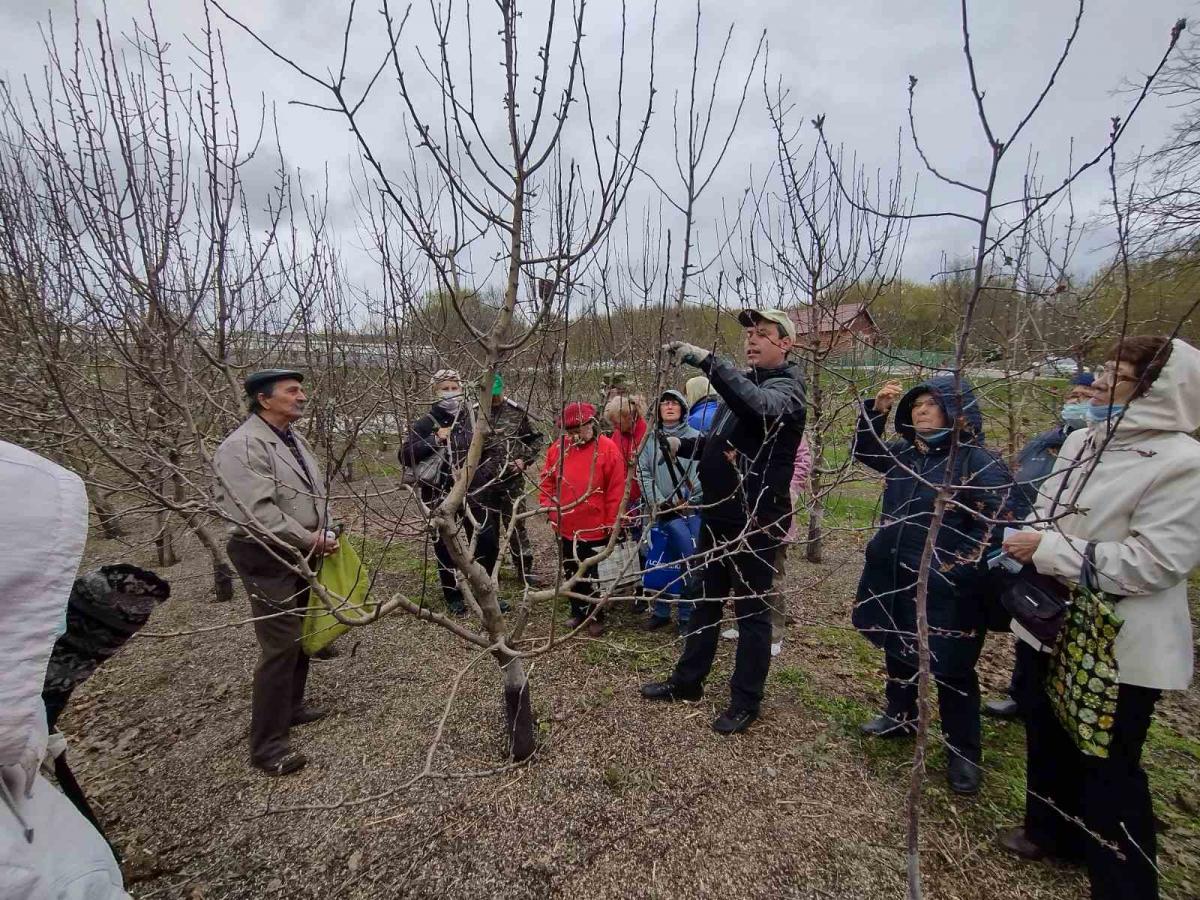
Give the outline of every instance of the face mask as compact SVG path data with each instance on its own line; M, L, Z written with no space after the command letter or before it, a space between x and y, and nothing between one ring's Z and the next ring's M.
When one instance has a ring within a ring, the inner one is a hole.
M951 434L951 429L947 427L938 429L924 433L918 432L918 437L929 446L934 447L940 446L948 441Z
M1094 424L1108 421L1121 415L1126 408L1126 404L1115 404L1098 406L1089 404L1087 410L1087 418L1090 423Z
M1061 410L1061 418L1064 423L1071 426L1076 427L1083 425L1088 420L1088 411L1091 404L1085 401L1078 401L1065 403Z
M462 389L446 389L444 390L438 391L438 398L442 400L450 400L459 398L462 394Z

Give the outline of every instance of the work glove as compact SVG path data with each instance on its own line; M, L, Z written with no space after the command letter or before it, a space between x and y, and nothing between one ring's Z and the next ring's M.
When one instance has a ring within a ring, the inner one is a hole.
M692 344L680 341L673 341L667 344L663 345L662 349L671 356L676 362L698 367L710 355L710 351Z
M673 436L667 436L665 440L672 455L674 456L678 454L681 444L680 438Z

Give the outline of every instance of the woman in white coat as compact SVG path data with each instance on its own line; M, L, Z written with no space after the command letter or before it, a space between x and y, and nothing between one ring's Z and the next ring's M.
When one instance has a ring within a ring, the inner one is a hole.
M1186 690L1193 673L1193 637L1187 597L1187 577L1200 563L1200 444L1191 435L1200 425L1200 351L1185 342L1161 337L1132 337L1116 343L1095 386L1087 428L1072 433L1064 444L1050 478L1041 486L1035 513L1039 528L1011 534L1003 544L1008 554L1066 582L1078 583L1087 543L1094 542L1099 588L1117 600L1114 611L1124 621L1115 643L1119 688L1107 759L1081 753L1054 716L1043 683L1049 657L1026 647L1020 652L1036 655L1027 732L1027 795L1024 827L1002 837L1004 847L1026 858L1055 857L1087 863L1093 898L1157 898L1155 831L1148 781L1139 761L1156 701L1164 690Z
M42 689L53 644L63 628L68 597L84 547L87 529L87 502L84 485L76 475L16 445L0 442L0 599L0 897L4 900L115 900L128 897L112 852L101 836L64 795L38 773L49 739Z

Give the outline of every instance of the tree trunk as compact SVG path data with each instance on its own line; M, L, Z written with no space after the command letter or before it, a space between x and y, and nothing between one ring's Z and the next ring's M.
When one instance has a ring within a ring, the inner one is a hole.
M810 502L806 554L806 558L809 562L818 563L823 562L823 521L825 512L824 508L825 498L816 496L817 481L815 476L811 482L814 495Z
M233 600L233 594L235 571L227 556L223 547L207 526L198 523L188 522L191 529L210 555L213 567L214 587L213 602L227 602Z
M535 735L535 722L529 692L529 687L521 658L514 658L501 665L503 676L505 711L505 728L506 748L509 756L515 761L522 761L529 758L536 748Z
M96 514L99 528L104 538L111 540L120 538L124 536L124 530L120 525L118 517L107 498L100 489L89 487L88 491L90 502Z
M175 565L178 561L175 551L168 513L162 512L157 517L159 529L155 540L157 565L161 567L170 567Z

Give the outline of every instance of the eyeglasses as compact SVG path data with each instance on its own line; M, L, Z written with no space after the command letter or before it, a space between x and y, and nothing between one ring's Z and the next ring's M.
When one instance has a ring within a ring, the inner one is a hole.
M1119 373L1114 365L1107 363L1096 377L1093 383L1093 388L1102 383L1113 385L1121 383L1136 383L1141 379Z

